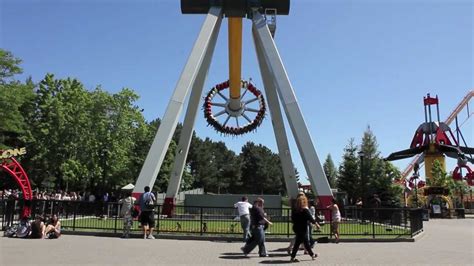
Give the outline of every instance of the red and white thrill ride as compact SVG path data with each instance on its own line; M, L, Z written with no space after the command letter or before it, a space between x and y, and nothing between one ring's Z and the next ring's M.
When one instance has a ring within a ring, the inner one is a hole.
M22 192L24 203L23 208L21 213L21 217L28 217L31 213L31 207L29 203L32 199L32 191L30 183L28 177L26 173L22 167L14 157L20 155L26 154L26 148L21 148L19 149L14 149L0 150L0 170L2 170L9 174L16 182L20 188Z
M409 173L418 165L425 164L425 174L428 179L432 177L431 171L433 162L436 160L440 162L443 167L445 167L445 156L453 158L457 160L457 165L453 172L453 179L460 181L465 180L469 186L474 186L474 173L468 163L474 163L473 155L474 153L474 148L468 147L460 129L463 123L467 121L472 115L469 109L469 101L474 95L474 91L469 91L445 122L440 122L439 107L439 101L438 97L432 97L428 94L424 99L425 117L425 123L421 124L416 131L410 145L409 149L396 152L389 155L385 160L397 160L416 156L409 165L403 172L400 182L403 184L408 183L409 188L423 187L426 183L422 181L417 182L418 176L417 171L408 179ZM458 120L458 115L465 107L467 111L467 118L460 124ZM431 106L436 106L437 120L433 120ZM449 125L454 120L456 127L454 135ZM462 169L466 170L464 175Z
M205 97L204 114L208 124L224 135L240 135L254 130L261 124L267 107L270 113L288 194L290 198L295 198L299 192L280 105L281 102L311 184L313 191L317 194L321 206L329 205L333 196L310 134L305 122L293 89L273 39L276 28L276 15L289 15L290 0L199 0L181 0L181 9L183 14L207 14L200 32L174 91L135 185L134 196L140 196L145 186L153 187L189 92L189 100L177 149L162 214L172 215L193 131L196 115L199 108L205 81L216 43L222 19L228 17L229 47L229 80L215 86ZM243 17L252 21L252 33L266 97L266 103L261 92L252 83L243 81L241 77L242 23ZM227 98L224 94L228 88L229 94Z

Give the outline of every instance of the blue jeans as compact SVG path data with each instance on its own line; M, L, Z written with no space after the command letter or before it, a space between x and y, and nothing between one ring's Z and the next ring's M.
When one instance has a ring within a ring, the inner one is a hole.
M265 256L267 255L265 245L265 236L264 227L265 226L262 225L258 226L252 226L251 231L252 236L243 248L243 252L246 254L250 253L257 245L259 249L259 252L258 252L260 256Z
M248 239L250 235L249 236L250 222L250 215L248 214L246 215L244 215L240 216L241 228L242 226L243 234L243 239L245 243Z

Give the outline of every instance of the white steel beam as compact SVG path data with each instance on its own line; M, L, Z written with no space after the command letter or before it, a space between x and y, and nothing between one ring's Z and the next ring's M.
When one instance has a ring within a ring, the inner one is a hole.
M183 171L188 153L194 130L194 126L197 112L198 112L203 89L217 40L221 23L221 19L219 19L213 33L211 40L201 67L194 83L192 87L187 109L183 123L183 126L175 155L174 162L166 194L166 198L176 198L180 185Z
M174 91L171 99L168 105L160 125L144 163L134 189L134 194L140 194L145 186L153 187L155 181L160 169L180 116L186 97L194 83L204 60L204 58L209 47L215 30L220 24L222 17L222 9L219 7L211 7L201 28L200 32Z
M296 174L289 146L279 101L272 74L270 71L264 56L261 45L256 40L256 34L255 27L252 28L257 57L264 86L265 93L267 97L267 101L276 140L286 186L288 195L290 198L295 199L298 193L298 186L296 178Z
M263 54L271 72L273 77L289 123L304 165L312 186L313 191L318 195L321 205L329 204L332 197L332 193L315 148L310 134L308 130L289 79L277 49L273 39L269 31L264 18L258 11L254 11L252 20L255 30L255 42L262 47Z

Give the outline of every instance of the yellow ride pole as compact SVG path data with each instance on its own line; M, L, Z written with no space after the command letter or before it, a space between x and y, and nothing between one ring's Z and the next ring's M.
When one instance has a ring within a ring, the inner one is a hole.
M241 72L241 68L242 40L242 17L228 17L228 34L229 65L229 81L230 101L229 105L230 109L235 110L240 109L240 102Z
M425 174L427 178L427 179L431 179L433 175L432 174L432 170L433 164L435 160L439 161L443 169L446 171L445 157L441 152L437 152L435 146L431 143L428 150L425 154L424 165L425 163Z

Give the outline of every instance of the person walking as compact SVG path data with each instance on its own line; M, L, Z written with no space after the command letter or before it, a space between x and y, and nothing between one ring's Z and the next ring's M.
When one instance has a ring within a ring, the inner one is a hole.
M126 191L126 196L118 202L121 204L121 210L120 214L123 219L123 233L122 238L129 238L130 233L133 223L132 210L133 210L136 199L131 195L131 191Z
M263 207L264 201L262 198L257 198L254 202L253 206L250 210L251 226L250 225L252 237L247 242L241 249L246 257L257 245L259 250L259 257L266 257L268 256L266 252L265 243L265 230L264 232L265 225L273 225L265 216Z
M140 198L140 207L141 211L140 216L140 220L142 227L144 235L144 239L155 239L153 235L153 230L155 226L154 211L154 203L156 202L156 198L152 192L150 192L150 187L145 185L144 192Z
M339 229L339 224L341 221L341 215L337 203L336 199L333 198L332 200L332 204L326 207L330 210L331 210L332 220L331 225L332 233L334 234L335 238L335 243L339 243L339 232L338 227Z
M246 242L250 236L249 232L250 226L250 211L249 211L252 206L248 201L248 198L244 195L240 201L234 204L234 208L237 208L239 214L241 225L243 232L243 241Z
M305 196L305 193L300 191L297 195L296 199L290 199L289 204L291 206L291 210L293 213L296 207L296 203L299 197ZM292 250L295 243L296 236L295 238L294 236L290 241L289 246L286 248L288 255L291 255Z
M310 243L311 248L314 248L314 246L316 242L313 237L312 235L313 231L313 227L312 227L311 223L308 223L308 236ZM315 202L314 200L310 202L309 211L312 217L318 222L319 222L319 219L316 214ZM308 252L306 251L305 251L306 253Z
M321 227L311 215L308 206L308 201L306 196L301 196L297 198L295 208L291 216L293 224L293 230L295 234L295 241L291 255L290 262L298 262L299 260L295 258L298 250L301 243L303 243L306 251L310 255L313 260L318 256L313 252L310 245L308 227L308 223L314 224L317 228Z

